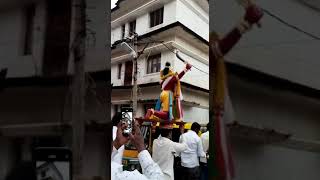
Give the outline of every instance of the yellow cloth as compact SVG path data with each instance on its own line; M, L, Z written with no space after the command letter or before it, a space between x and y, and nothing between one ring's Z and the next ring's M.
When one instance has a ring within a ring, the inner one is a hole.
M225 89L227 88L226 85L226 71L223 57L218 57L220 58L210 59L210 63L212 63L212 65L210 71L213 71L214 78L213 79L214 83L214 87L213 102L214 106L222 108L224 107ZM214 44L211 42L216 42L217 41L219 37L218 36L215 32L211 32L210 35L210 43L211 41L210 50L213 54L214 49L211 45Z
M179 77L177 72L173 72L172 69L170 69L168 74L164 76L163 73L163 69L160 73L160 77L162 81L164 81L168 78L176 78L176 83L174 86L173 92L173 96L172 101L174 101L178 98L181 98L181 86ZM169 99L170 94L170 90L163 90L160 95L161 107L161 111L169 112L170 111L169 107L170 103L169 104L170 97ZM174 105L174 104L175 103L171 102L173 105L171 112L172 112L175 120L180 120L178 119L182 118L182 114L179 112L181 111L178 107L178 105ZM170 85L168 86L172 85L171 83ZM170 83L172 82L168 82Z
M164 111L168 112L169 110L169 95L170 91L164 90L163 90L160 95L161 105L161 110Z
M160 121L160 118L156 117L158 116L152 115L151 115L149 119L155 120L156 121Z
M168 78L174 76L176 76L177 82L177 83L174 90L174 97L180 97L181 91L180 79L178 78L178 74L176 71L175 73L170 69L168 74L164 76L163 73L163 69L160 73L160 77L162 81L163 81Z
M163 69L160 73L160 76L161 80L165 80L165 79L174 75L175 75L175 74L172 69L170 69L168 74L164 75L163 74Z
M178 76L176 72L177 83L175 88L174 97L180 97L181 90L180 79L179 80Z

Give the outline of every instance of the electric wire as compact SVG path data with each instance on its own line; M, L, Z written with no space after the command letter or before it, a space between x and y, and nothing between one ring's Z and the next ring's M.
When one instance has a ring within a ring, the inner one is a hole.
M264 8L261 8L263 12L264 12L271 17L276 20L290 28L295 30L308 36L314 39L319 40L320 40L320 37L317 36L302 29L296 26L291 24L284 20L280 17L276 15L270 11Z

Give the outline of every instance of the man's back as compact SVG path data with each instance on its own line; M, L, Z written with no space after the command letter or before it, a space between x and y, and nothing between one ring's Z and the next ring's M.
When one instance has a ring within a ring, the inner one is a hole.
M174 178L173 166L174 160L174 153L179 153L187 149L187 145L186 144L176 143L167 138L160 136L158 137L160 138L155 139L153 143L153 153L152 157L155 162L159 165L162 171L165 175L165 179L168 180L173 180Z
M209 147L209 131L206 132L201 135L201 139L203 147L203 149L206 153L208 151ZM202 157L201 159L200 157L200 161L204 163L207 163L207 161L206 157Z
M192 168L198 166L199 166L199 159L197 159L201 156L205 156L204 151L203 153L202 143L200 138L194 131L190 130L188 132L181 135L180 138L180 142L184 142L188 147L186 150L181 153L181 165L184 167Z

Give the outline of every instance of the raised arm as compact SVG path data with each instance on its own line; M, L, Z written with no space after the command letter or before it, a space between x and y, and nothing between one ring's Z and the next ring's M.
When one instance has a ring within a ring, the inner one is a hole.
M184 143L179 143L173 142L173 147L175 152L179 154L180 153L186 150L187 149L187 145Z
M143 174L147 179L152 180L162 180L163 178L163 174L160 167L154 162L149 153L146 149L144 143L144 139L141 133L141 131L139 127L137 122L135 120L134 129L134 134L130 134L130 139L131 141L135 146L139 154L138 153L139 162L141 166Z
M181 79L187 71L191 69L192 65L191 65L187 63L185 69L178 74L178 78Z
M259 22L263 15L262 11L258 6L254 5L250 5L246 10L246 11L245 15L243 19L239 24L239 25L234 28L221 39L219 39L213 35L210 35L210 45L213 50L216 57L219 56L223 56L227 54L237 43L245 32L246 32L255 24Z

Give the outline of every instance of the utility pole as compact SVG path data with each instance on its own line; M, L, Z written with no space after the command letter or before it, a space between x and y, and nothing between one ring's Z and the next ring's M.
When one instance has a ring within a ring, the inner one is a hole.
M80 178L82 174L82 169L83 149L85 137L85 121L84 117L85 107L85 93L86 89L85 84L85 67L84 69L85 61L85 54L86 24L86 0L73 0L72 6L73 18L73 26L74 40L72 44L72 52L74 60L74 72L72 88L72 110L71 114L72 122L72 137L73 169L73 179L75 180Z
M137 35L138 34L134 33L134 38L132 40L132 48L133 46L135 53L136 51L136 55L133 60L134 69L133 82L134 80L133 85L132 100L133 106L133 117L136 117L137 109L138 93L137 80L138 68L137 64L137 60L139 56L138 54Z

